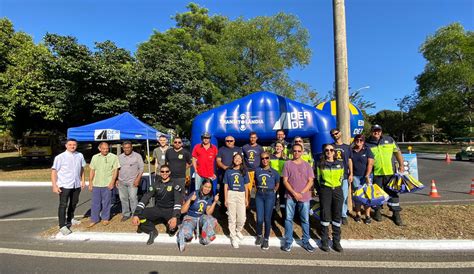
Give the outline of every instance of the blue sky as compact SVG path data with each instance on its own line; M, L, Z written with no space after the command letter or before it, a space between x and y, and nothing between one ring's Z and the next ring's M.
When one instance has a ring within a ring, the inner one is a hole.
M363 92L365 98L376 103L376 108L368 113L374 113L383 109L397 109L396 100L416 90L415 76L423 71L425 61L418 51L421 44L439 28L454 22L459 22L468 30L474 31L474 1L470 0L346 0L346 16L348 49L349 85L354 90L368 86ZM185 6L191 1L173 0L108 0L104 1L96 0L0 0L0 17L7 17L12 21L17 31L23 31L33 36L35 42L40 42L46 32L76 36L79 42L92 48L95 41L112 40L119 46L134 52L138 44L147 40L154 30L164 31L174 26L173 15L186 11ZM334 72L332 10L332 0L213 0L195 2L209 9L209 14L220 14L234 19L240 16L247 18L258 16L267 16L282 12L294 14L299 18L303 26L309 30L312 55L310 64L302 68L296 68L290 71L290 79L305 82L323 95L333 88Z

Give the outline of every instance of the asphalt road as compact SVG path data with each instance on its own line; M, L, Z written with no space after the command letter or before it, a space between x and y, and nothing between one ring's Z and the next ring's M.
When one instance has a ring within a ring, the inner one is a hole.
M434 273L473 273L474 251L394 251L372 250L346 250L342 255L332 252L327 254L318 250L312 255L300 248L293 249L291 253L286 253L272 247L267 253L255 247L244 246L236 250L227 245L213 245L206 247L195 245L190 246L183 255L178 252L175 245L156 244L150 247L140 243L65 242L47 240L37 237L39 233L56 224L58 197L47 187L26 187L20 188L2 187L0 193L0 273L55 273L74 272L101 273L234 273L285 273L292 272L297 273L322 272L341 273L349 271L371 273ZM419 172L421 181L427 185L427 189L417 193L402 195L402 201L406 203L474 203L474 196L469 195L470 182L474 175L473 162L453 162L448 165L442 160L419 159ZM79 205L76 213L80 215L88 211L90 204L90 193L85 191L81 193ZM442 198L436 199L428 197L430 179L434 179Z

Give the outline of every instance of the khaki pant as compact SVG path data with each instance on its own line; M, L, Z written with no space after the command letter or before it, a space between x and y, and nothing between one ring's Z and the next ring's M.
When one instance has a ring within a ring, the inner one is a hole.
M235 239L238 232L241 232L244 226L246 219L245 195L245 192L240 192L236 191L228 190L228 214L229 212L228 219L230 235L231 239Z

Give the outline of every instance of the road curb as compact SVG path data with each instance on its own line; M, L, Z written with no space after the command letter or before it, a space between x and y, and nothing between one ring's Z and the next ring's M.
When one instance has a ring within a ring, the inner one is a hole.
M385 240L381 239L373 240L354 240L348 239L346 240L341 240L341 245L346 249L352 249L356 250L365 249L396 250L428 250L432 251L449 250L474 250L474 240ZM59 241L78 241L111 242L133 242L145 244L148 238L147 234L124 233L86 232L74 232L66 236L59 233L49 238L50 240ZM155 240L155 244L176 244L177 240L176 236L172 237L160 234ZM221 235L217 235L216 239L211 244L227 245L231 248L230 240L227 236ZM249 236L245 236L240 243L241 246L254 246L255 237ZM271 237L268 244L272 247L278 247L282 246L283 238ZM315 247L320 246L320 241L315 241L311 238L310 243ZM297 240L293 245L293 248L300 248L301 241ZM198 240L194 239L190 244L199 244Z

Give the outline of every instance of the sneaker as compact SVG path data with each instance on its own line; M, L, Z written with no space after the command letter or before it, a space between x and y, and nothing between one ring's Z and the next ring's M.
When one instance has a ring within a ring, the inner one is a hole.
M262 245L262 239L263 241L262 236L257 236L255 243L255 245L259 246Z
M72 219L70 223L72 225L77 225L81 224L81 221L74 219Z
M365 218L364 221L365 224L370 224L372 221L371 217L369 216Z
M269 243L268 239L264 239L262 245L261 244L261 249L266 250L270 249L269 248Z
M62 226L64 227L61 227L59 231L65 236L70 234L73 232L66 226Z
M243 234L241 232L237 232L236 235L239 240L243 240L244 238Z
M342 223L343 225L347 225L348 223L347 217L342 217Z
M313 253L315 249L314 248L309 242L308 243L304 243L302 247L307 251L311 253Z
M281 247L281 250L286 252L290 252L291 250L291 244L285 243L284 246Z
M357 215L354 217L354 221L358 223L362 222L361 221L361 216Z
M178 248L180 252L184 252L185 248L185 244L184 233L179 233L178 236Z
M232 239L231 242L232 247L237 249L238 247L239 249L239 244L237 239Z
M154 241L158 235L158 231L156 230L154 230L150 232L149 237L149 238L146 244L148 245L152 245L154 242Z

